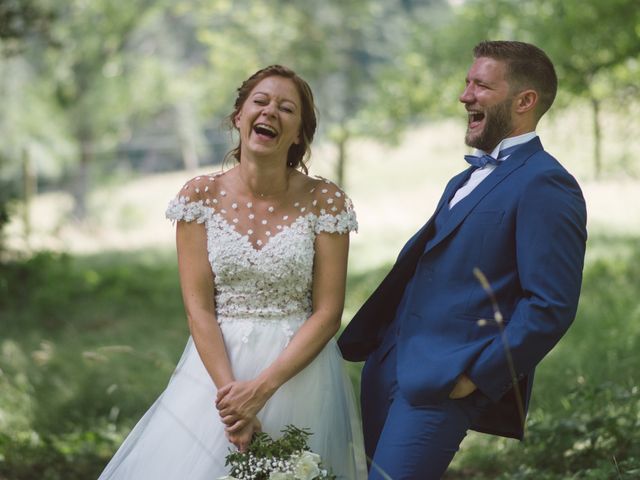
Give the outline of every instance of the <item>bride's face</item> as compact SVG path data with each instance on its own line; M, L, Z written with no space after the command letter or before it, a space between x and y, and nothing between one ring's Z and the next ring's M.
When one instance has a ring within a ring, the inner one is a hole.
M297 89L292 80L278 76L270 76L260 81L249 94L242 107L236 116L234 122L240 133L241 149L241 156L248 154L264 156L265 155L282 157L285 163L290 146L300 142L301 118L301 100Z

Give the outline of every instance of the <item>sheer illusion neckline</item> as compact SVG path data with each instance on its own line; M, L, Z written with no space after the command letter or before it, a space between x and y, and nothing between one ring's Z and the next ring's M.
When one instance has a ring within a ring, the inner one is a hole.
M247 197L245 194L235 191L233 183L220 178L230 171L220 173L198 176L186 183L175 200L185 208L193 210L199 205L202 209L200 213L224 223L227 230L232 231L250 245L256 251L260 251L275 238L298 222L303 222L312 215L320 220L327 215L338 218L344 217L343 212L352 212L351 202L337 186L328 180L321 177L307 177L306 182L299 185L296 191L284 198L271 200Z
M282 228L275 233L269 236L266 241L259 245L254 244L250 239L250 235L246 233L243 234L236 229L234 224L230 223L222 214L216 212L208 206L203 208L209 208L211 217L217 220L219 226L229 233L241 240L247 245L249 249L257 253L259 253L266 249L269 245L275 242L286 233L292 230L296 224L303 224L309 217L315 215L311 212L299 216L289 224L282 225Z

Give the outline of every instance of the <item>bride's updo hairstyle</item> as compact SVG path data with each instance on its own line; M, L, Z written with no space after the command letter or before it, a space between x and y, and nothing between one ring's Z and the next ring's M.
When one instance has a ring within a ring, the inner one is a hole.
M313 139L317 126L316 109L312 92L307 82L290 69L280 65L272 65L258 71L244 81L238 89L233 111L226 119L234 129L234 121L250 93L259 82L268 77L275 76L291 79L296 87L302 103L301 108L301 122L300 143L292 144L287 155L287 167L298 168L305 173L307 173L305 162L310 155L310 145ZM228 153L225 158L232 157L240 163L241 151L241 140L239 140L237 146Z

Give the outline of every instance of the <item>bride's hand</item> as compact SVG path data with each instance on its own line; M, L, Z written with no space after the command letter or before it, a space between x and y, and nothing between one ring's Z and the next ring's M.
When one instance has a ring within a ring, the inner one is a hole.
M249 446L252 440L254 433L262 431L260 422L256 417L248 425L239 431L234 433L229 432L225 432L225 434L230 443L232 443L240 452L244 452Z
M218 390L216 401L216 406L219 412L221 420L227 426L226 431L230 433L236 433L244 429L262 408L270 396L263 392L256 381L235 381L226 385Z

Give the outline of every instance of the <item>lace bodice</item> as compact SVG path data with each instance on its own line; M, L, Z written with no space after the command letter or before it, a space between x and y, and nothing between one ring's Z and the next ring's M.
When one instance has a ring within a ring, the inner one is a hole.
M333 182L320 178L309 179L309 189L279 205L263 201L258 204L239 197L225 188L220 178L222 174L197 177L188 182L167 208L166 215L171 220L203 223L206 230L209 261L215 277L215 299L218 322L238 321L243 322L285 322L289 319L306 319L311 312L311 294L315 239L317 234L324 232L344 234L357 229L357 222L351 201Z

